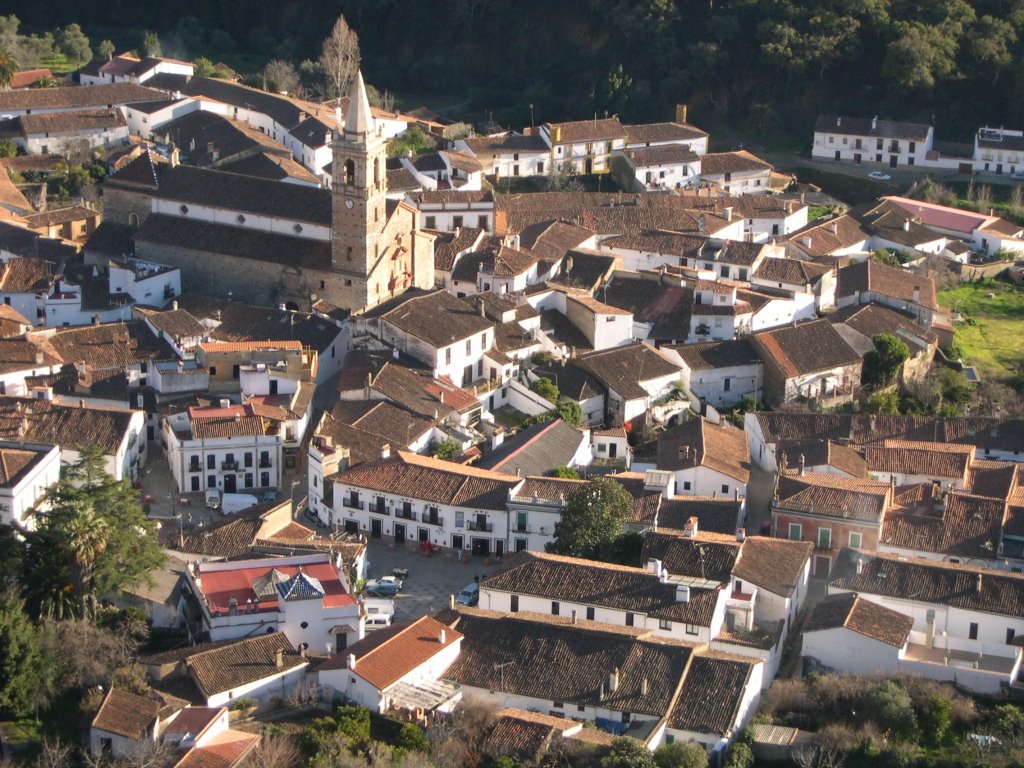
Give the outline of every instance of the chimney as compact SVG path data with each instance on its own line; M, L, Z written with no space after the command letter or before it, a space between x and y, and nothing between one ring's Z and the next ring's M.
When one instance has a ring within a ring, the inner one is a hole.
M931 649L934 647L935 622L935 613L934 609L928 609L926 616L926 648Z
M381 446L380 453L380 457L383 459L389 458L391 454L391 448L389 443L385 443Z
M805 476L805 457L802 452L799 457L799 476Z
M912 296L913 301L916 303L920 303L921 297L921 293L920 286L914 286Z
M307 643L300 643L299 647L300 657L304 659L306 658L307 650Z
M727 221L731 221L733 214L733 206L725 206L723 209L723 216Z
M976 578L976 591L979 595L982 593L983 583L983 574L979 573Z
M688 604L690 600L690 586L681 584L676 586L676 602L682 604Z
M620 672L619 668L616 667L609 676L609 680L608 687L610 692L615 692L617 689L619 681Z
M804 246L808 249L812 247L813 239L809 236L805 236L802 240Z
M446 641L446 633L445 629L442 628L439 633L439 644L444 645Z
M577 612L575 609L571 611L571 622L572 626L577 624L577 619L578 617Z
M275 656L275 661L276 667L280 669L284 666L284 652L283 648L277 648Z
M871 125L871 130L874 131L877 129L877 125L878 119L877 115L873 117Z
M662 568L662 561L654 558L649 558L646 565L648 571L660 575Z
M746 533L745 528L742 527L737 530L736 539L738 542L742 543L745 541Z
M687 120L687 116L688 110L687 104L676 104L676 123L686 124Z
M836 127L841 127L841 123L842 119L841 117L837 117L836 120Z
M698 532L698 518L695 516L691 516L686 521L684 529L684 535L688 537L695 537Z
M356 669L356 659L355 655L350 653L347 657L347 669Z
M101 324L100 316L97 314L93 316L92 321L92 325L97 326Z
M648 693L649 687L649 683L648 678L644 677L641 684L641 695L645 697Z
M905 232L909 232L910 226L910 220L906 218L903 224L903 231Z
M179 309L179 305L177 300L174 300L171 307L172 311L176 311Z
M864 568L864 563L863 558L858 558L856 562L856 575L862 575Z
M35 365L42 365L44 362L44 353L40 350L35 351Z

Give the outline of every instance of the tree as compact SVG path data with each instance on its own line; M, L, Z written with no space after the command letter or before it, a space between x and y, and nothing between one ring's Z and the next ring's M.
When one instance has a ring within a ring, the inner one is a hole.
M38 628L32 622L24 610L24 602L11 592L0 595L0 709L16 716L27 715L38 702L38 693L43 686L45 669Z
M537 379L530 384L530 390L537 394L552 404L557 404L560 396L558 387L549 379L541 377Z
M413 751L427 753L430 749L430 742L423 730L416 723L404 723L401 728L395 742L396 748L409 752Z
M88 61L92 54L88 37L82 31L78 24L72 23L61 29L56 38L56 45L58 50L65 55L70 62L78 63Z
M917 720L910 695L904 687L895 681L889 680L878 685L866 698L864 708L867 718L896 738L903 740L911 740L915 738L918 731Z
M0 90L8 90L15 74L17 73L19 66L18 61L7 47L0 47Z
M291 735L280 733L263 733L259 745L250 753L242 764L244 768L292 768L302 763L302 753L296 741Z
M76 604L76 615L89 620L95 617L97 597L149 579L148 572L162 564L165 557L157 539L152 521L146 518L137 494L126 481L117 481L106 472L100 447L81 448L79 460L69 467L66 475L46 496L50 509L35 532L27 536L29 554L37 561L50 559L57 567L53 575L37 572L35 577L51 583L53 578L62 590L64 580L68 578ZM50 554L40 554L42 548L52 549Z
M336 98L347 94L359 68L360 54L358 36L348 25L343 15L338 17L329 35L324 41L319 61L326 79L327 93L328 98Z
M627 736L621 736L614 739L608 752L600 761L600 768L667 768L656 762L654 756L644 743L637 739Z
M108 39L104 39L97 47L97 51L98 56L111 60L115 51L115 47L113 42Z
M553 476L557 478L566 479L573 479L577 480L581 479L580 473L574 468L562 465L558 467L554 470Z
M864 407L864 412L871 414L888 415L897 415L901 412L900 409L901 400L898 392L894 391L883 391L875 394L870 397Z
M882 333L873 337L874 349L867 352L864 357L862 379L865 384L876 385L886 385L892 382L898 375L904 363L909 357L909 349L906 343L895 335L887 333Z
M704 747L694 742L687 743L678 741L671 744L663 744L654 751L654 760L658 768L707 768L708 764L707 752Z
M275 59L268 62L263 71L263 75L266 83L266 90L287 94L293 94L299 86L299 76L294 66L285 60Z
M729 750L728 756L724 764L724 768L752 768L755 761L753 751L747 743L735 742Z
M922 735L929 746L936 748L943 746L951 726L951 719L952 707L949 699L943 696L930 696L922 708L919 718Z
M192 62L194 69L194 75L202 77L210 77L214 76L215 70L214 64L208 57L200 56L195 59Z
M460 448L457 442L449 438L438 444L435 454L436 457L443 460L449 460L459 452Z
M152 57L162 57L162 47L157 33L150 31L146 31L140 44L139 51L143 56Z
M560 520L555 525L554 540L546 546L548 552L579 557L595 557L602 547L611 543L621 534L623 523L632 509L632 498L622 485L612 480L600 477L592 480L569 496Z
M579 428L583 421L583 413L580 406L576 401L557 401L553 413L556 418L560 418L571 426Z

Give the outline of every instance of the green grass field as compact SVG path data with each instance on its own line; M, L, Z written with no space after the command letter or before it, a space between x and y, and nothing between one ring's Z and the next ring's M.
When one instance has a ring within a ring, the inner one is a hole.
M982 377L1006 382L1019 376L1024 368L1024 290L1002 281L987 281L983 283L965 283L953 289L938 292L938 301L942 307L960 312L966 322L956 323L955 339L967 363L977 366Z

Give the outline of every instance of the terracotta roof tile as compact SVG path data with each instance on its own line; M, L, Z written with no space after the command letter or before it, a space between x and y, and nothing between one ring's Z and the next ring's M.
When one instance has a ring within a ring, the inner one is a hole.
M118 688L110 688L91 723L93 728L125 737L134 741L141 741L151 732L156 723L161 704L157 698L150 696L139 696Z
M658 437L657 464L659 469L671 471L682 471L700 466L719 472L745 484L750 478L750 457L745 431L724 423L716 424L699 417L685 421L680 425L663 433Z
M346 668L348 655L356 656L355 673L379 690L384 690L443 650L462 639L462 634L429 616L423 616L415 620L399 623L375 632L346 649L345 654L332 657L317 669L326 670Z
M848 518L863 522L880 523L885 513L892 504L892 492L889 484L870 480L844 477L828 474L808 472L803 475L792 473L779 475L774 504L780 509L788 509L816 515L838 518Z
M694 654L689 663L677 701L668 717L668 727L674 729L727 736L731 734L741 714L740 709L752 671L758 661L723 654L702 652Z
M760 332L753 335L753 343L790 378L806 374L848 366L860 366L861 358L839 334L828 320L820 319L777 329Z
M803 627L804 633L842 627L897 648L902 648L906 643L914 622L912 617L869 601L852 592L827 596L813 608Z
M207 697L234 689L265 678L277 675L308 663L294 648L283 632L274 632L194 654L185 660L197 684ZM283 665L279 668L276 663L277 650L283 650Z
M741 545L739 558L733 572L734 576L750 582L774 594L790 597L802 581L809 560L813 552L813 542L801 542L761 536L748 536Z

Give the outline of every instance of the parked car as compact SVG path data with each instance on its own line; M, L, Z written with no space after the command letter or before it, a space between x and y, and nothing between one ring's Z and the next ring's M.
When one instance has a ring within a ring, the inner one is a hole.
M881 171L873 171L868 175L870 179L878 181L890 181L892 176Z
M271 502L276 501L278 495L276 491L265 491L262 496L262 502Z
M461 590L455 601L460 605L475 606L479 603L479 585L475 582L469 584Z
M1024 180L1024 171L1018 171L1010 174L1010 178L1016 180Z
M401 590L401 583L393 577L387 576L381 578L368 581L366 585L366 594L374 597L391 598L395 597Z

